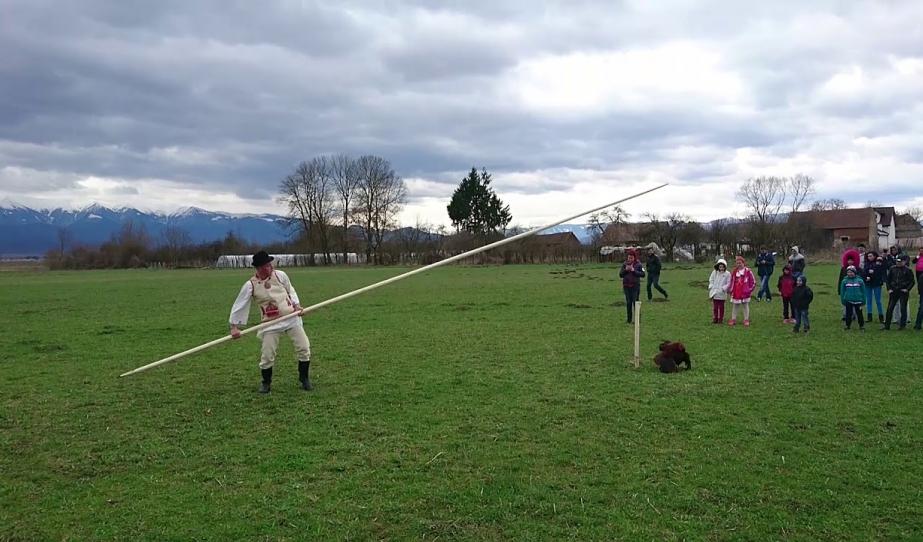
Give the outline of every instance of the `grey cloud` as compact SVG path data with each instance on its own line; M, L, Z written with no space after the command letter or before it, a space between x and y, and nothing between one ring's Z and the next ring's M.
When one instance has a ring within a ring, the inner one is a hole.
M484 166L495 173L571 168L603 169L664 167L672 149L685 145L714 147L715 155L670 166L683 178L705 181L734 173L727 157L742 147L759 148L787 158L826 132L825 117L861 119L868 135L910 132L919 122L918 97L901 94L819 105L811 102L818 87L853 64L886 70L889 55L920 55L920 17L911 3L895 3L888 12L872 4L829 2L803 11L795 1L755 5L738 3L466 2L435 10L429 2L342 3L302 2L85 2L75 3L7 1L2 8L0 79L0 165L50 171L128 179L159 178L233 192L247 199L272 198L280 179L299 161L321 153L379 154L390 160L401 175L455 185L467 168ZM690 100L637 111L628 106L589 118L556 118L522 110L494 89L498 79L520 62L545 55L644 47L694 39L719 52L723 67L739 76L752 103L749 114L730 114ZM827 10L832 36L844 33L851 41L812 40L798 31L819 11ZM543 181L516 189L536 193L563 186L560 181Z

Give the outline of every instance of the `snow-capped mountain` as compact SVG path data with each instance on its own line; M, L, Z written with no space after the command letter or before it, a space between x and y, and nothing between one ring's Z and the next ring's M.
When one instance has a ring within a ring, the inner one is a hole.
M592 234L585 224L562 224L541 231L540 235L571 232L572 232L583 245L592 244Z
M47 250L58 247L63 231L70 247L78 244L97 245L108 240L129 222L138 227L142 227L154 243L162 242L165 229L172 227L185 232L193 243L209 242L223 238L229 231L250 242L271 243L284 240L288 234L286 217L269 214L234 214L208 211L194 207L187 207L168 214L147 212L132 208L113 209L97 204L74 210L58 208L51 210L44 209L38 210L5 201L0 206L0 255L34 256L44 254Z

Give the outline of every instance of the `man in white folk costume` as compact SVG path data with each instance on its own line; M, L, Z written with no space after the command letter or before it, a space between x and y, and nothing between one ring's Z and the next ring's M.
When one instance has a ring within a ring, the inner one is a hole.
M236 339L241 336L239 328L247 323L251 302L255 301L261 309L261 321L266 322L301 310L298 296L286 273L272 267L273 256L262 250L253 255L252 264L256 269L254 276L244 283L233 305L229 319L231 336ZM291 338L298 360L299 379L302 389L309 391L313 389L309 379L310 355L310 343L303 327L302 317L298 316L268 326L256 333L263 340L259 366L261 370L262 380L259 393L270 393L274 362L281 334L286 334Z

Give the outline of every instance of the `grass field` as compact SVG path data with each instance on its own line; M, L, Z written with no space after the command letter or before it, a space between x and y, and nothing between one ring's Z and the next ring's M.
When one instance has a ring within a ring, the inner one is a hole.
M808 268L815 294L811 335L795 335L781 322L780 304L755 304L752 329L710 325L710 305L702 287L710 268L665 269L663 283L672 295L667 303L644 303L641 370L631 367L632 330L626 323L614 266L568 266L451 267L433 271L324 309L305 319L313 350L313 394L300 391L290 343L284 340L271 396L258 396L258 340L251 336L139 375L119 379L120 373L221 336L245 271L116 271L3 274L0 278L0 474L0 540L410 540L558 540L920 540L923 536L923 385L923 333L841 330L832 266ZM288 270L305 306L401 272L398 268ZM662 376L649 363L659 339L683 340L692 354L693 371Z

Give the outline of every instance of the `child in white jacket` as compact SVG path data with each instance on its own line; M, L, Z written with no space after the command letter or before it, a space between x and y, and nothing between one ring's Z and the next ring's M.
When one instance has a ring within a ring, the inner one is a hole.
M713 307L713 324L719 324L723 323L725 311L725 301L728 295L727 290L730 285L731 279L731 274L727 270L727 262L723 259L718 259L709 278L709 296L712 301Z

